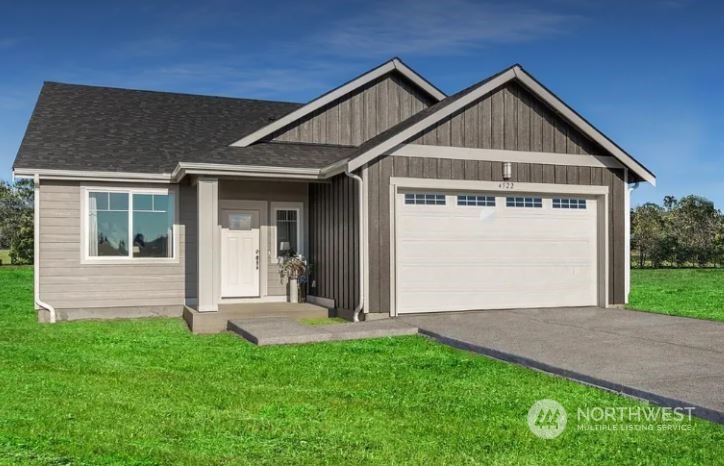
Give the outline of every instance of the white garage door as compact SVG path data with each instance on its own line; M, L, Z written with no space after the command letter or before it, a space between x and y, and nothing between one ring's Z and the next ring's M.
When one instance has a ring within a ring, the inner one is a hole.
M396 225L396 307L398 313L432 312L462 310L597 305L597 207L595 199L578 196L561 196L509 193L444 193L410 191L397 194Z

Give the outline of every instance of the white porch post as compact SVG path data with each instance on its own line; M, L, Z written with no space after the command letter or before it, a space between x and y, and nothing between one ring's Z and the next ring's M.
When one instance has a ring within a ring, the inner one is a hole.
M198 312L218 311L218 290L219 290L217 265L218 219L218 179L201 177L197 181L197 207L198 229L197 239L198 243Z

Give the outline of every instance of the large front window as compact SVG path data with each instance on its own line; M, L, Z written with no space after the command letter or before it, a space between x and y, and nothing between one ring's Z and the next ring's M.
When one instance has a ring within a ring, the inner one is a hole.
M174 254L174 245L173 231L175 207L173 194L166 192L149 192L132 190L118 191L89 190L87 200L87 227L86 236L88 244L88 258L172 258Z

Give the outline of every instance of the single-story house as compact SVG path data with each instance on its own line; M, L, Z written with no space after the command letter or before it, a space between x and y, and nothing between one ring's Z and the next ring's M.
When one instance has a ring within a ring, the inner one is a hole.
M45 82L14 164L14 176L34 178L36 185L36 262L35 303L42 321L87 317L218 313L223 305L286 301L287 285L280 273L280 258L292 250L304 255L311 264L307 285L309 301L332 308L347 318L395 317L401 314L489 309L625 305L629 289L629 193L641 181L654 184L656 176L517 64L454 94L448 96L396 57L305 104L123 89Z

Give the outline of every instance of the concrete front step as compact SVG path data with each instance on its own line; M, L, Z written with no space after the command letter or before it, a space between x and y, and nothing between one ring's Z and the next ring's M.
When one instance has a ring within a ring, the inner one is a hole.
M267 318L253 318L229 320L227 329L260 346L269 345L293 344L375 338L408 335L417 335L418 327L392 319L354 323L345 323L311 326L303 324L293 319L278 317L271 317Z
M187 306L183 313L183 317L191 331L195 334L219 333L227 330L228 321L232 320L243 319L273 317L284 317L292 319L331 317L335 315L333 311L327 308L309 303L251 303L227 304L221 304L217 312L200 312Z

